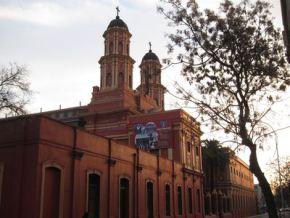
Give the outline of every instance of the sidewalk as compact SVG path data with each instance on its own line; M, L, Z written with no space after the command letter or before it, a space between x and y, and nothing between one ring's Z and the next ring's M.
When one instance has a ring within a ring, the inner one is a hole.
M269 218L268 214L266 213L265 214L255 215L257 216L246 217L249 218ZM288 212L286 212L282 214L277 215L280 217L278 218L290 218L290 213Z
M267 213L258 215L254 216L248 217L246 218L269 218Z

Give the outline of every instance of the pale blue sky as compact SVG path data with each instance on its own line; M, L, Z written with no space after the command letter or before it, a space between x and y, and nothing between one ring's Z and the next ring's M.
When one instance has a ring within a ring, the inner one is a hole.
M127 24L132 35L131 42L131 55L136 61L134 68L134 88L139 84L139 65L143 56L148 50L148 42L151 41L153 45L153 50L161 59L167 57L166 47L167 39L163 36L169 30L163 17L155 11L158 1L154 0L36 0L0 0L0 65L15 62L26 65L30 71L30 79L35 95L28 109L32 112L38 112L41 107L45 110L57 109L60 103L63 108L78 105L80 100L84 105L90 102L92 86L99 85L99 69L98 60L103 54L103 40L102 35L110 21L116 16L115 7L119 4L121 11L120 16ZM179 77L178 68L170 68L163 72L163 83L167 88L171 89L173 82ZM285 130L279 136L279 145L283 154L289 154L287 140L290 130ZM273 0L269 1L274 5L273 13L277 18L274 22L281 27L280 0ZM216 8L219 2L215 0L200 0L202 7ZM264 153L260 163L264 166L266 162L273 157L273 150ZM172 108L174 100L167 94L166 99L166 108Z

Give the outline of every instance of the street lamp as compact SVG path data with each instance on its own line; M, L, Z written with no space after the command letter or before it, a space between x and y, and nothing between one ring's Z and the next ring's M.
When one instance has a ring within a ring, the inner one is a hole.
M278 144L278 139L277 134L274 130L275 137L277 157L278 168L279 180L280 189L281 201L281 207L284 208L284 198L283 194L282 181L281 176L280 161L279 155Z
M276 132L271 125L268 124L264 122L260 122L266 125L271 128L272 132L271 132L268 134L274 133L275 135L275 144L277 155L278 170L279 178L280 193L281 197L281 207L284 208L284 199L282 185L281 173L280 164L280 160L278 146L278 137ZM259 136L258 138L260 138Z

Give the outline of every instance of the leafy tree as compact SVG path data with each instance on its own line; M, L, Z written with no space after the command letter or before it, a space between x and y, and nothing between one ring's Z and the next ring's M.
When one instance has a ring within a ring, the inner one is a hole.
M20 66L14 63L7 66L2 66L0 69L0 114L5 114L9 115L14 114L20 115L21 114L25 114L25 107L29 101L30 97L32 93L30 89L30 85L27 79L27 74L28 74L27 70L24 66Z
M273 104L280 99L281 95L286 89L290 82L289 74L286 69L286 64L280 31L275 28L272 22L269 3L259 0L254 3L244 0L237 4L229 0L224 0L220 5L218 13L209 9L201 10L195 0L187 0L187 2L179 0L160 0L164 4L157 9L169 20L170 26L174 27L176 31L168 35L170 42L168 46L169 53L178 52L177 57L174 61L167 59L166 64L182 63L182 74L191 86L189 91L182 85L176 84L179 96L193 104L205 118L209 118L212 122L212 128L223 131L233 137L233 141L242 146L248 147L250 151L250 169L257 178L265 196L270 218L277 218L277 213L274 198L270 186L259 165L257 158L257 150L273 132L266 120L272 110Z
M209 170L205 172L208 173L206 176L210 181L211 191L214 189L215 185L215 177L214 172L217 172L216 168L218 167L218 168L222 169L229 163L230 159L234 154L234 152L228 148L222 147L222 146L219 141L215 140L206 140L204 141L203 142L204 146L202 148L202 152L203 166L207 166Z

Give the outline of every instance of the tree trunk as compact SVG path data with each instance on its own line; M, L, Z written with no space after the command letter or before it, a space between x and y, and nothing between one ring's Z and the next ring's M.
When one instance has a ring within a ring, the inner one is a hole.
M249 149L251 149L250 160L250 169L252 172L257 178L261 187L263 194L264 195L268 211L269 217L274 218L278 218L275 202L274 197L269 184L266 178L259 165L257 158L256 147L252 148Z

